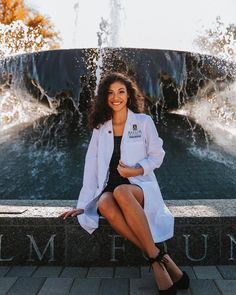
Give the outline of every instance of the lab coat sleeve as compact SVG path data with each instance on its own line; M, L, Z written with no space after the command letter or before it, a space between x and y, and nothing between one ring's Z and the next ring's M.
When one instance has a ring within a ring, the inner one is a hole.
M80 192L76 208L79 209L84 209L88 202L93 198L96 191L98 182L97 171L97 156L98 142L98 138L99 130L94 128L93 131L92 135L88 148L85 159L85 162L83 178L83 185Z
M159 136L155 125L151 117L147 116L146 124L144 129L146 134L146 143L147 157L140 161L139 160L139 164L143 167L144 171L143 176L147 175L152 172L155 168L159 168L162 164L165 153L162 147L163 143L163 141Z

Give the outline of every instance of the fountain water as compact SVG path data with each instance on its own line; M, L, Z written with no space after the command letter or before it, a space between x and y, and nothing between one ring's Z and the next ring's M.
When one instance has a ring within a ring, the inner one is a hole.
M98 34L98 49L88 49L47 51L2 58L0 65L0 127L0 153L5 156L0 158L1 173L0 187L1 197L7 199L76 199L82 182L83 161L90 134L86 126L86 115L100 78L105 71L118 70L134 76L147 98L148 109L155 119L166 150L166 158L157 175L165 199L212 198L223 197L234 198L236 194L235 183L236 164L235 151L235 102L234 87L235 65L231 62L207 56L185 52L166 50L117 48L119 41L119 25L122 8L120 2L111 1L111 12L113 23L102 18ZM75 9L78 15L79 1ZM114 10L119 12L114 17Z
M105 72L115 70L125 72L136 79L147 99L147 107L156 122L159 133L163 139L166 156L163 164L157 172L158 181L167 204L176 217L175 236L168 244L175 260L185 264L214 263L228 264L233 261L234 228L230 226L235 223L235 203L232 199L236 197L235 108L235 63L210 56L170 50L118 48L119 27L120 15L113 15L115 10L121 12L120 1L111 0L111 13L114 24L104 19L101 20L98 36L98 48L76 49L36 52L1 58L0 63L0 212L0 263L30 264L91 265L114 265L114 260L122 265L142 265L144 261L139 253L125 241L117 247L116 240L121 238L114 234L102 219L99 228L91 237L78 226L76 218L69 220L65 223L57 217L65 209L60 206L74 206L82 183L83 161L90 137L90 132L86 126L88 109L94 96L99 79ZM76 14L75 26L79 18L79 1L76 0L75 10ZM116 254L116 249L128 250L125 256L122 251ZM192 239L200 246L191 248ZM73 34L75 44L77 35Z

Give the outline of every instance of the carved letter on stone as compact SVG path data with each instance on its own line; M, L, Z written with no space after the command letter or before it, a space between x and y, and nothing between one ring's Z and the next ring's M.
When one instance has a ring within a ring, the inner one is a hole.
M0 262L12 261L14 257L13 255L11 258L4 258L6 259L2 258L2 253L1 255L2 251L2 239L3 235L1 233L0 238Z
M205 259L206 258L207 250L207 241L208 235L202 234L202 235L204 239L204 253L202 257L198 258L192 258L189 253L189 239L190 235L183 235L185 239L185 252L188 259L192 261L201 261ZM199 245L198 243L198 247L199 249Z
M110 238L111 236L111 257L110 261L113 262L118 261L115 256L116 252L116 250L123 250L121 251L125 252L125 247L123 242L122 246L116 246L116 238L121 238L121 236L119 235L109 235Z
M231 234L227 234L227 235L230 239L231 244L229 245L231 245L230 248L230 258L227 260L236 260L234 257L233 252L233 244L235 244L236 246L236 242L234 238Z
M33 247L35 251L40 262L42 260L45 254L47 249L49 246L50 244L50 260L49 258L48 262L57 261L54 258L54 239L56 235L57 234L55 234L51 236L43 252L44 253L41 253L32 235L27 235L27 236L30 240L30 250L29 257L28 261L35 261L32 257Z

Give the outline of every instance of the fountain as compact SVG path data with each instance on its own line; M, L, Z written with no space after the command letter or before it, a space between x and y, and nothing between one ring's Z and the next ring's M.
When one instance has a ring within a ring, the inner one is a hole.
M164 143L167 154L165 162L158 172L159 180L165 199L175 199L218 198L223 194L225 198L234 198L236 190L233 178L236 172L235 155L235 104L233 104L233 89L229 90L234 84L234 65L210 56L203 56L191 53L166 50L119 48L104 48L100 49L82 49L47 51L17 56L2 60L0 78L2 82L1 107L1 151L7 156L1 159L2 170L0 179L1 197L7 199L76 199L82 181L83 159L89 137L89 133L86 127L86 113L96 87L96 59L100 62L99 69L100 74L105 70L120 70L135 77L147 98L148 109L157 122L159 132L164 139ZM213 173L207 178L201 173L206 164ZM189 176L186 181L183 164L188 161ZM178 158L171 146L179 146ZM215 121L204 120L209 117ZM196 184L196 178L202 185ZM16 171L15 166L20 167Z
M13 227L27 225L28 235L23 229L10 237L7 225L11 217L3 215L0 236L0 263L51 263L58 264L60 255L64 256L61 263L72 264L101 263L101 259L106 264L116 261L120 263L140 263L140 258L136 252L131 260L122 260L122 246L118 258L113 252L120 237L111 233L112 253L108 258L103 247L110 253L110 248L103 244L109 231L105 223L101 221L104 227L92 237L88 237L83 231L77 229L76 222L68 221L66 227L55 218L60 210L52 206L62 204L66 205L74 204L82 183L83 162L90 135L87 125L87 112L96 90L98 81L105 72L114 70L127 73L136 79L147 99L147 109L156 122L159 133L163 139L166 157L162 166L156 173L164 197L173 208L177 218L177 242L180 248L185 248L185 256L181 252L175 256L186 263L209 263L206 257L210 256L210 262L215 263L214 257L210 254L216 240L224 228L219 218L225 215L222 206L227 198L231 207L236 196L236 136L235 63L212 56L173 50L125 48L109 46L107 23L103 19L100 27L98 48L76 49L35 52L7 57L0 60L0 149L1 156L0 161L0 187L1 205L11 205L0 212L6 214L21 214L26 218L29 211L27 223L19 217ZM224 241L231 252L228 257L221 257L221 263L228 263L235 259L232 250L235 243L233 232L229 231L217 245L220 252ZM197 228L198 238L203 246L192 255L190 239L193 231L192 227ZM3 245L10 244L11 239L22 241L16 243L25 255L17 255ZM91 258L82 255L84 248L90 246L95 250ZM36 241L39 236L38 221L46 235L38 245ZM71 250L62 246L66 234L67 240L74 245ZM39 206L47 206L47 216L36 220L33 216L42 216L44 208ZM207 212L211 214L191 221L191 213L196 217ZM81 257L73 257L76 248ZM12 205L22 205L13 210ZM230 220L235 217L231 211ZM168 244L171 248L176 241ZM178 206L187 210L183 212ZM80 247L75 246L76 240ZM209 221L209 216L215 217ZM31 249L29 253L24 248ZM198 211L194 211L193 204ZM217 223L217 228L212 228ZM185 227L181 225L184 221Z

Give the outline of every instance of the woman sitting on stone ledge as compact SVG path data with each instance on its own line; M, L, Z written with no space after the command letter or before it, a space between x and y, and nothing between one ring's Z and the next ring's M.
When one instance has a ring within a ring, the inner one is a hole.
M187 289L189 285L189 279L186 273L181 271L167 253L159 249L155 243L162 242L173 237L174 219L164 202L153 170L161 166L165 153L162 147L163 141L158 135L154 122L149 115L144 114L144 97L133 80L121 73L111 73L102 79L99 85L97 94L90 117L90 125L93 131L86 155L83 182L76 209L65 212L59 216L65 219L70 216L78 216L79 223L90 235L98 226L100 214L106 219L117 233L126 238L146 253L154 272L160 294L176 294L177 289Z

